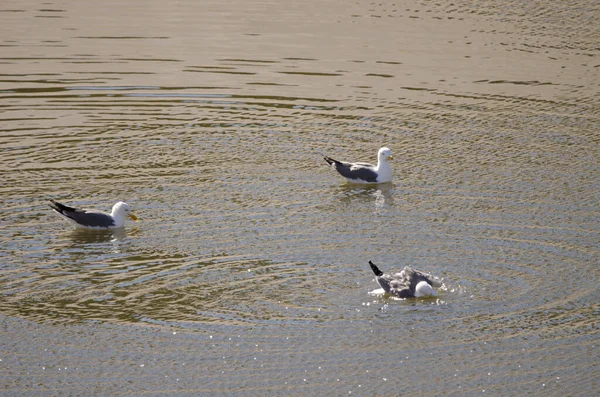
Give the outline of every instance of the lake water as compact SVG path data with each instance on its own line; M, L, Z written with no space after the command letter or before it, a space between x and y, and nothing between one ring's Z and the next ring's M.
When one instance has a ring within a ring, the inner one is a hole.
M0 189L3 207L0 217L0 394L6 396L94 395L379 396L403 395L592 396L600 388L600 24L600 5L590 1L551 2L505 0L416 2L255 1L6 1L0 5ZM368 293L378 288L367 262L371 260L388 272L410 265L444 278L438 299L397 300ZM49 198L80 207L107 210L120 199L134 208L141 221L114 232L77 232L49 209ZM374 162L380 146L393 149L394 183L368 187L346 184L321 157Z

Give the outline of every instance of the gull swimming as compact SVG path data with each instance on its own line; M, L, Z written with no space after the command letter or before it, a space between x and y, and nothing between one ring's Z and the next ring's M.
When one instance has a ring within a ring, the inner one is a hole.
M388 160L393 159L391 150L386 147L381 147L378 152L378 159L377 166L369 163L339 161L329 157L324 157L325 161L336 171L350 182L355 183L386 183L392 181L393 170Z
M126 217L136 221L139 220L127 203L120 201L113 206L110 214L100 211L79 209L67 206L51 199L49 206L57 213L72 224L79 228L96 229L112 229L123 228Z
M368 263L375 274L377 282L385 292L400 298L436 297L437 293L434 288L442 285L441 281L430 275L414 269L408 266L399 272L394 274L383 273L372 261Z

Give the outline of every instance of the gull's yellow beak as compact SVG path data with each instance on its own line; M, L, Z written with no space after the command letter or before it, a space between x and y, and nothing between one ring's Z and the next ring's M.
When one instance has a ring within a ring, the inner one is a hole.
M391 154L388 158L391 160L393 160L393 156Z
M138 217L135 214L131 213L128 216L128 218L132 219L132 220L137 222L138 221Z

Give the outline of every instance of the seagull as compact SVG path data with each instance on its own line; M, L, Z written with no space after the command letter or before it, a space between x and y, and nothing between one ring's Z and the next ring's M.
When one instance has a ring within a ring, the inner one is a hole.
M413 298L437 296L437 293L433 287L439 287L442 285L440 281L432 276L407 266L402 270L395 274L389 274L381 272L377 266L370 260L369 264L376 276L376 281L385 292L400 298Z
M350 182L355 183L386 183L391 181L393 172L388 160L393 159L391 150L386 147L381 147L378 152L378 161L376 166L372 164L359 162L353 163L335 160L330 157L324 157L325 161L336 171Z
M119 202L114 205L110 214L104 212L93 210L86 210L70 207L53 200L51 200L49 206L62 217L79 228L96 229L110 229L123 228L126 217L136 221L138 220L137 216L134 214L128 204L124 202Z

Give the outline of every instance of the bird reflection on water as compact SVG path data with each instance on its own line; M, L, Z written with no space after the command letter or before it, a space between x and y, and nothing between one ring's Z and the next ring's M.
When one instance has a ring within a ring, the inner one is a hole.
M394 199L393 196L393 189L394 187L392 183L387 183L374 186L370 185L345 184L340 186L339 190L342 197L341 198L342 203L350 205L353 201L361 201L363 202L372 200L376 210L382 209L393 204Z
M88 255L93 253L104 254L117 254L122 252L123 244L127 242L132 236L136 236L139 232L138 228L121 229L103 230L74 229L63 234L62 238L65 248L73 254L77 252L87 252Z

